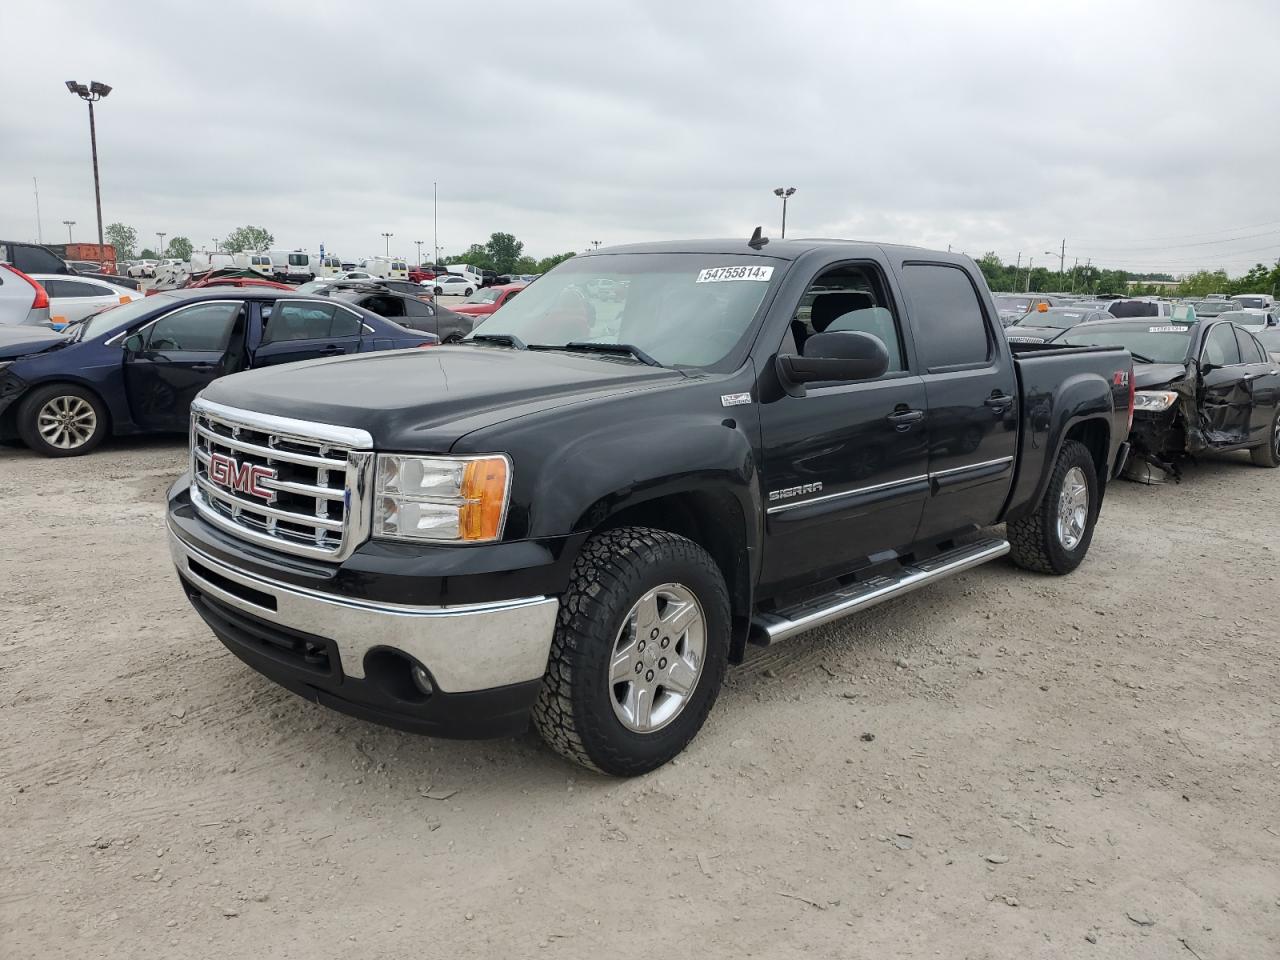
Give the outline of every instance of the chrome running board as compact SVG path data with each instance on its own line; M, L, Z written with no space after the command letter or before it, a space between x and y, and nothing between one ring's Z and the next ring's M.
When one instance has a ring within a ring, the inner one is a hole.
M750 639L752 643L765 646L827 624L853 613L915 590L922 586L998 558L1008 553L1011 546L1004 540L988 539L965 544L920 562L904 565L894 573L878 575L842 588L821 597L775 611L757 614L752 621Z

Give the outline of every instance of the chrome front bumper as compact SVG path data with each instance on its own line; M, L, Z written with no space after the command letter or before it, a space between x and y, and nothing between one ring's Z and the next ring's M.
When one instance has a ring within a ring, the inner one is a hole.
M374 602L304 589L236 569L183 542L169 529L170 551L179 574L204 593L259 620L331 640L338 649L343 675L357 679L365 678L365 655L375 647L402 651L426 668L441 693L471 692L540 679L545 673L559 601L545 596L457 606L413 606Z

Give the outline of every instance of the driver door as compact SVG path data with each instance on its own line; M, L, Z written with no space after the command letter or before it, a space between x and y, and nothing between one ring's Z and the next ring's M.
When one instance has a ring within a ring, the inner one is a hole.
M1217 322L1210 328L1201 351L1201 424L1207 444L1216 448L1242 444L1247 441L1253 406L1247 368L1243 363L1232 325L1228 322Z
M162 316L125 341L125 382L129 405L134 421L147 429L165 431L183 431L187 429L190 405L196 394L215 379L236 369L235 357L241 352L245 334L244 304L239 301L204 301L176 309Z

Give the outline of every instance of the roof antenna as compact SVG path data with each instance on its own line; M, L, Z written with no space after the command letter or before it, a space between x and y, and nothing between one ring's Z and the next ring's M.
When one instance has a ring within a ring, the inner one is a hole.
M762 235L762 227L758 225L755 229L751 238L748 242L748 246L754 249L759 250L770 241Z

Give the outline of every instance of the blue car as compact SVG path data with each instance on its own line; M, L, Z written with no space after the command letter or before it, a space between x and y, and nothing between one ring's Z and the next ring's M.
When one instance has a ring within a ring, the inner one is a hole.
M0 440L21 439L29 448L51 457L88 454L107 436L187 431L191 400L217 377L248 369L347 354L426 346L439 342L433 334L406 328L352 304L267 288L210 288L165 292L111 308L71 325L64 334L37 327L0 327Z

